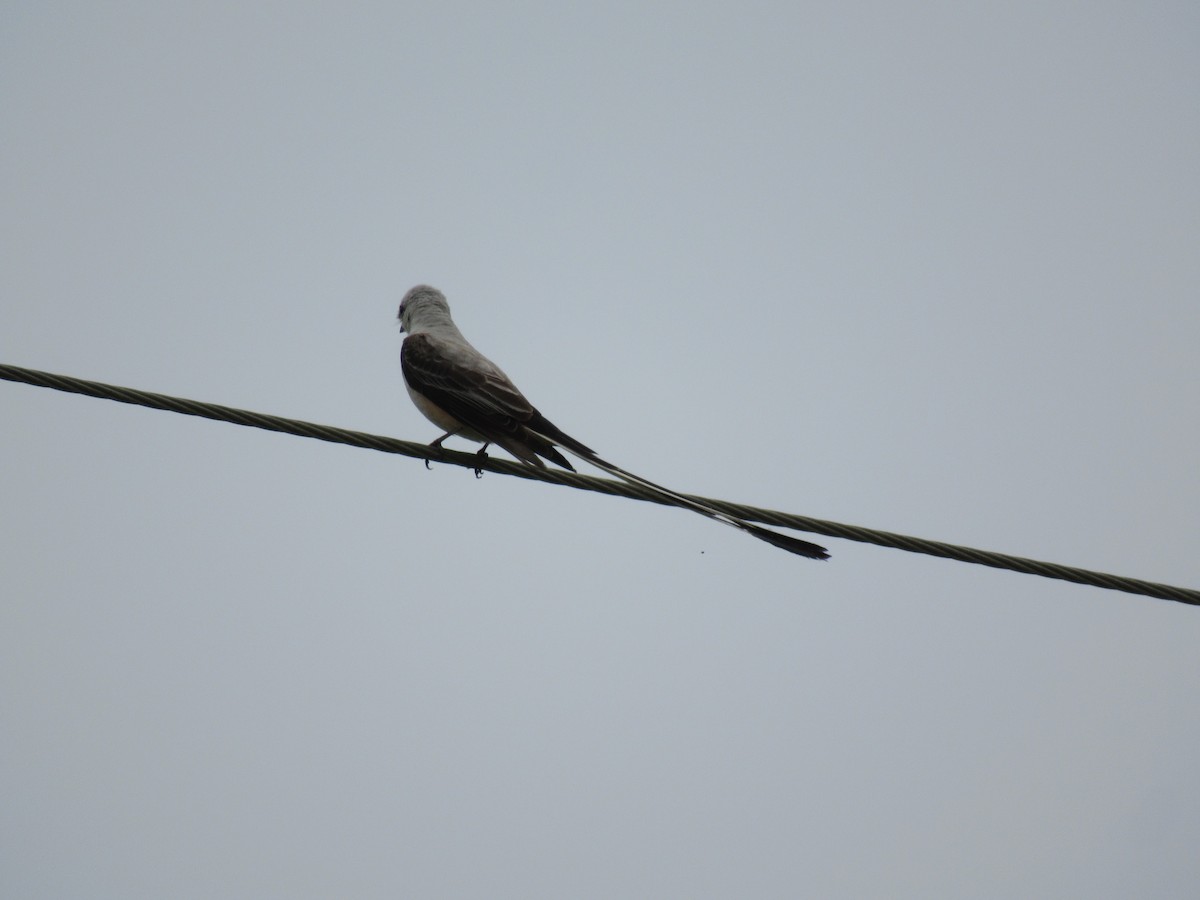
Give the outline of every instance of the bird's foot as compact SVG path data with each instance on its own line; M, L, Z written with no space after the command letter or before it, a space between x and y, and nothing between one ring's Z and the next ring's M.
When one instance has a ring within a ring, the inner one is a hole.
M448 433L431 442L428 446L432 450L436 450L440 455L443 451L442 442L452 435ZM431 470L430 460L427 458L423 461L427 470Z

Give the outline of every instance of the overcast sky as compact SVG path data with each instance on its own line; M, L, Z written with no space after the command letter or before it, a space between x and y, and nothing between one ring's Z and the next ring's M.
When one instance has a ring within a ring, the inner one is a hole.
M1200 9L1193 3L1007 3L5 3L0 10L0 362L426 442L438 434L404 395L395 312L404 290L423 281L445 290L460 326L556 424L619 465L684 491L1163 582L1200 588L1200 166ZM830 562L802 560L685 512L260 431L0 382L0 895L13 898L1183 897L1200 882L1200 609L827 538Z

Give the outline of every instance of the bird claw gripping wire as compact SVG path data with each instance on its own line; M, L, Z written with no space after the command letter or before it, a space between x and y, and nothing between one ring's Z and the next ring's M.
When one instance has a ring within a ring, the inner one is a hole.
M480 463L488 459L488 456L486 452L487 444L486 444L475 454ZM477 466L473 471L477 479L482 478L483 470Z

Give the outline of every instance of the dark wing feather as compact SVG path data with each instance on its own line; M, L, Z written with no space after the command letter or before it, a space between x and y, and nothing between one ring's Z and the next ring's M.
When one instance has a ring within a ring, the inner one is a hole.
M401 360L404 377L415 389L456 419L524 461L541 466L540 455L573 472L573 466L553 447L553 442L527 425L547 422L498 367L469 348L461 348L423 333L408 336L402 345Z

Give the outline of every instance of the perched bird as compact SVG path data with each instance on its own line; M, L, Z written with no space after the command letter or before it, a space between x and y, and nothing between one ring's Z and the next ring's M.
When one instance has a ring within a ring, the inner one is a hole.
M827 559L829 555L824 547L754 524L684 496L613 465L551 423L526 398L501 369L473 347L454 324L446 297L437 289L420 284L407 292L400 305L398 315L405 337L401 352L402 371L410 398L423 415L445 432L429 445L440 449L443 441L455 435L484 444L481 454L492 444L498 445L520 460L532 466L545 467L545 459L574 472L574 468L558 447L618 478L656 494L670 502L740 530L773 545L808 558Z

